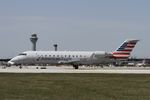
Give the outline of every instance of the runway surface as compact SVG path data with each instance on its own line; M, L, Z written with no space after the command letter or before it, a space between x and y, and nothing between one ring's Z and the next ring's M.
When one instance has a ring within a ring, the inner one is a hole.
M15 66L10 67L6 68L5 68L2 66L0 66L0 73L106 73L110 74L108 73L124 74L150 74L150 67L102 67L104 68L98 67L80 67L79 69L75 69L71 66L60 66L62 67L58 66L59 67L55 66L46 66L46 67L46 69L41 69L41 68L41 66L22 66L24 67L21 69ZM45 67L42 67L43 68L45 68ZM38 69L36 68L38 67Z

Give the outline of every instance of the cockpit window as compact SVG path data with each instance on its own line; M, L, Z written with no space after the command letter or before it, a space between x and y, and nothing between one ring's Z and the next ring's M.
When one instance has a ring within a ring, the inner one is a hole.
M25 53L21 53L18 55L28 55Z

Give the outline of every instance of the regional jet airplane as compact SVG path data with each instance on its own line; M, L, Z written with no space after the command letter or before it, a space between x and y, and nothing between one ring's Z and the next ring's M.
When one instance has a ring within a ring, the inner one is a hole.
M24 65L37 64L41 64L58 65L71 65L76 69L78 69L78 66L83 65L99 65L111 63L117 60L126 59L129 57L132 51L136 44L139 40L131 39L127 39L129 40L124 41L122 45L116 50L114 52L96 51L28 51L21 53L17 56L11 59L8 63L8 65Z

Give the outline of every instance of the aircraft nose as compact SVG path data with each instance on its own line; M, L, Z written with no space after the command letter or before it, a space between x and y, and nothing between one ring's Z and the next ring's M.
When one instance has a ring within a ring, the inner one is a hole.
M18 59L16 57L10 60L12 62L16 62Z
M8 65L14 65L15 63L11 61L8 61Z
M9 62L8 60L8 64L13 65L18 62L18 57L16 57L12 58Z

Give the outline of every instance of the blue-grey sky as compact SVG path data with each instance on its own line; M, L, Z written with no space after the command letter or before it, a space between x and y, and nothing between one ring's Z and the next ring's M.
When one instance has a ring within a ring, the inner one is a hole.
M53 44L58 42L59 46L59 50L74 50L99 51L97 50L111 51L115 50L125 39L130 38L140 39L141 40L136 47L132 55L138 57L150 57L150 44L149 46L150 40L150 0L0 0L0 47L1 45L0 54L1 58L9 57L13 57L19 53L27 50L31 50L31 44L29 38L32 32L37 33L39 38L37 45L37 50L53 50Z

